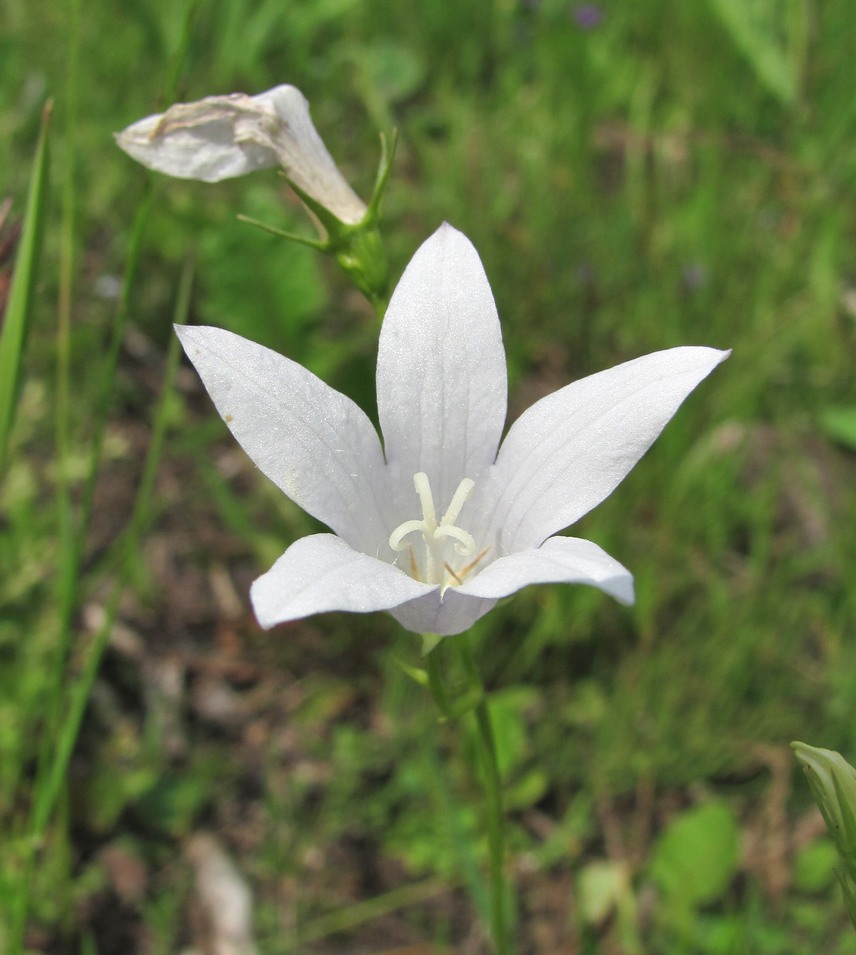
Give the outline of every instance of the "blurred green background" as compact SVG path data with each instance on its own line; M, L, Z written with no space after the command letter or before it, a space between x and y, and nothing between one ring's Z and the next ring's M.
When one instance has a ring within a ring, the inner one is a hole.
M483 952L482 828L466 727L437 725L430 701L401 667L419 664L419 642L385 616L326 615L262 634L250 614L247 585L312 523L256 472L231 439L187 366L168 374L172 317L223 326L284 352L354 398L374 417L375 315L332 262L236 221L238 212L311 235L311 224L274 171L212 186L149 175L114 147L112 132L175 101L294 83L309 97L315 123L348 180L368 199L379 153L378 130L401 134L382 222L395 280L418 245L445 219L465 232L480 252L497 301L508 352L512 416L565 382L646 352L686 343L735 349L730 360L702 385L617 493L575 527L634 571L639 602L628 610L585 588L530 588L480 621L474 634L501 741L523 953L846 953L854 948L832 871L835 856L786 745L795 738L856 756L856 378L856 27L851 0L607 0L593 5L548 0L380 3L363 0L133 0L127 3L5 0L0 10L0 196L13 199L4 234L23 213L43 103L55 98L44 240L8 466L0 481L0 921L11 925L26 881L28 950L48 953L213 953L199 872L200 833L213 834L251 888L259 953ZM39 840L27 838L66 717L84 696L89 702ZM164 430L150 493L129 522L155 427ZM14 261L0 256L0 300ZM88 663L100 662L91 692L83 691ZM93 463L103 408L103 453ZM126 306L120 288L133 265Z

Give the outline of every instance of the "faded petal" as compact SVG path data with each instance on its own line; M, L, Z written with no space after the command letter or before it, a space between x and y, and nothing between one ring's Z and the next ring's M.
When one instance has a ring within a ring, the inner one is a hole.
M328 386L305 368L273 351L230 332L214 327L176 326L176 332L226 424L255 464L296 504L327 525L351 545L372 554L381 552L392 559L388 546L389 527L383 514L389 488L379 439L369 419L352 400Z
M117 144L132 157L147 167L174 177L214 182L277 165L279 160L271 139L279 122L273 108L243 94L208 97L196 102L176 104L163 113L147 117L131 125L116 136Z
M329 210L343 223L354 224L361 222L367 211L366 205L354 192L337 167L312 122L307 101L297 87L282 85L255 97L258 104L271 107L280 121L272 141L280 163L289 179L312 198Z
M402 488L410 489L413 474L423 470L428 476L439 507L445 507L463 477L477 481L494 460L506 413L506 367L500 327L492 293L476 250L465 236L445 223L418 249L393 294L380 334L377 374L377 397L387 459Z
M495 539L500 552L509 554L535 547L558 530L568 527L608 496L647 450L687 396L729 353L705 347L679 347L638 358L571 384L537 402L515 422L502 445L486 493L494 499L485 516L484 536Z
M319 534L300 539L287 549L269 571L255 581L251 589L251 600L260 625L265 628L318 613L333 611L369 612L390 609L430 591L429 587L414 580L393 566L354 550L338 537L330 534Z
M558 536L549 538L539 547L517 552L498 559L456 590L460 595L496 599L507 596L531 584L555 583L586 584L599 588L623 603L630 604L634 601L633 578L629 571L594 543L583 539Z
M238 93L224 96L211 96L195 102L174 105L164 113L150 116L131 125L116 137L119 147L147 167L175 177L213 182L280 165L293 183L346 224L357 224L365 216L366 207L340 173L312 123L307 102L299 90L289 85L282 85L253 97Z

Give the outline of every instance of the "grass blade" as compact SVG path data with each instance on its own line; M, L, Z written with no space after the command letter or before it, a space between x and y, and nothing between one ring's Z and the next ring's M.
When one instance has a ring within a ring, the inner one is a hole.
M802 7L802 0L712 0L712 9L717 15L761 83L785 106L791 106L797 97L805 42L804 27L805 16Z
M14 419L22 359L28 328L42 242L43 226L49 179L48 132L53 104L49 100L43 111L40 132L17 257L3 325L0 331L0 476L4 470L7 458L9 437Z

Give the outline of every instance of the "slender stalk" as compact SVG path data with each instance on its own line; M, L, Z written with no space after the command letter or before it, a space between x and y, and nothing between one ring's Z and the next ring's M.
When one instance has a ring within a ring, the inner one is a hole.
M429 653L427 659L428 684L435 702L442 715L442 720L448 720L451 715L451 710L448 693L446 688L440 663L439 645Z
M15 416L23 355L32 312L32 307L38 274L45 213L49 189L49 128L52 111L52 101L48 101L43 109L41 127L33 165L24 217L16 255L11 284L0 329L0 476L4 472L8 456L10 435Z
M491 934L496 955L513 955L515 950L508 904L508 890L505 874L505 831L501 781L494 732L483 686L467 633L444 641L427 656L429 688L445 720L463 713L452 701L445 682L438 652L443 645L450 644L457 653L465 679L462 698L469 703L464 711L472 710L476 724L476 749L483 776L487 817L490 876L490 912Z
M79 80L81 0L72 0L68 8L69 61L66 78L64 129L65 133L61 209L59 256L59 285L57 315L55 381L57 397L55 403L56 493L58 539L57 598L59 625L53 660L53 676L43 705L45 726L39 760L41 766L47 758L56 736L56 728L61 720L62 693L71 636L71 622L78 597L79 540L73 512L71 480L68 467L71 443L71 387L70 382L72 309L75 275L76 164L75 159L76 131Z
M323 939L330 935L347 931L406 907L426 901L448 892L457 886L437 879L426 879L424 881L400 886L384 894L363 902L357 903L311 919L302 925L298 933L300 943L304 944Z
M484 773L488 820L488 831L490 866L491 908L491 927L498 955L509 955L513 950L510 934L509 918L506 905L507 891L504 867L505 861L505 829L500 777L494 735L486 700L482 699L476 706L475 713L478 732L477 739Z
M491 931L498 955L510 955L514 951L508 914L507 903L508 894L505 876L505 830L501 780L494 732L485 694L468 635L464 633L451 641L461 657L468 680L482 690L474 710L477 729L476 740L478 753L484 775L488 830L491 901Z

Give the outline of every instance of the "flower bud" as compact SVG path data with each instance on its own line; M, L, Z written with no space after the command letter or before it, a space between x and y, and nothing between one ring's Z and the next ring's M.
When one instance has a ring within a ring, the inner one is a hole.
M819 808L837 848L841 864L836 872L841 884L848 913L852 922L856 927L856 770L837 752L810 746L800 742L791 743L797 759L803 767L814 799Z

